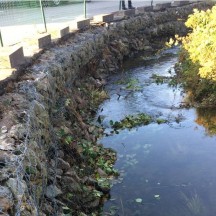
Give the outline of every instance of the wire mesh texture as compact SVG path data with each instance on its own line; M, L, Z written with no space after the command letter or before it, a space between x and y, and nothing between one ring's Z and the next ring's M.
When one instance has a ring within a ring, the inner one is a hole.
M18 43L25 35L27 36L32 34L32 32L39 31L39 26L42 22L42 18L40 12L40 11L37 6L37 2L36 0L32 1L16 1L4 0L0 0L0 27L2 38L3 43L5 46L8 45L12 45Z
M83 16L83 1L81 0L75 4L74 4L76 0L71 1L49 0L29 0L31 1L23 0L0 0L0 28L2 43L4 46L8 46L16 44L20 42L25 37L29 38L36 34L46 32L46 28L45 24L47 24L49 28L56 27L64 23L72 20L79 16Z

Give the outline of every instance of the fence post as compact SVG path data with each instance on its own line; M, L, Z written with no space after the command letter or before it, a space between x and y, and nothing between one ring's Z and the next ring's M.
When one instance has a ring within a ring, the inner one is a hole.
M0 42L2 48L3 46L3 41L1 31L0 29Z
M44 10L42 2L42 0L40 0L40 7L42 16L45 29L45 32L47 32L47 28L45 16Z
M84 18L86 18L86 0L84 0Z

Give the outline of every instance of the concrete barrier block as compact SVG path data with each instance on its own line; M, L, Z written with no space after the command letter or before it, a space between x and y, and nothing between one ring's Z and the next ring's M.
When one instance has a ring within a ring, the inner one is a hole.
M38 39L38 45L39 49L41 49L47 47L51 44L51 35L49 34L45 34L47 35L40 36Z
M9 68L17 68L24 63L25 63L25 60L23 51L23 47L17 46L11 47L4 47L0 48L0 68L4 68L2 69Z
M115 13L117 14L115 15L123 17L127 16L131 17L129 16L134 16L135 14L135 9L130 9L126 10L122 10Z
M135 14L135 9L127 9L129 10L125 10L124 13L125 16L134 16Z
M97 15L93 17L93 20L96 22L104 22L108 23L113 21L114 19L114 14L99 14L101 15Z
M156 4L153 8L154 11L164 10L165 9L171 7L171 2L169 3L162 3Z
M191 3L188 1L175 1L173 2L172 2L171 6L175 6L173 7L177 6L181 6L186 5Z
M90 19L83 19L85 20L81 20L77 22L77 28L79 29L83 29L91 27L90 26Z
M61 29L60 30L60 38L62 38L69 34L70 28L69 30L69 26L66 27Z
M141 13L154 11L153 10L153 6L147 6L143 7L137 7L136 9L137 13Z

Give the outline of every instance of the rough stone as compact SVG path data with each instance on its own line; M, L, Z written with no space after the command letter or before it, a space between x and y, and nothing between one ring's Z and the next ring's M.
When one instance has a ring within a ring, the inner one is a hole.
M10 151L16 149L14 148L15 140L11 138L6 138L1 140L0 138L1 143L0 148L0 150L5 150Z
M0 197L6 197L11 199L13 197L11 192L8 188L4 186L0 186Z
M45 195L49 198L51 199L56 197L62 194L62 192L57 186L53 185L49 185L46 189L46 191Z
M69 170L70 168L70 164L62 159L63 158L58 158L57 161L57 168L61 169L65 171Z
M17 179L13 178L9 178L7 182L6 183L6 184L11 190L14 196L17 199L23 196L27 188L26 183L23 181L18 181Z
M4 151L0 151L0 160L1 166L4 166L12 160L13 156L9 154L9 153Z
M9 136L15 139L15 140L24 139L24 138L26 134L26 130L23 125L24 124L16 124L18 125L13 125L10 130L9 132Z
M9 179L9 174L8 174L5 172L0 171L0 182L7 181L5 180Z
M62 179L62 182L67 189L68 191L73 192L81 192L82 190L79 183L75 181L72 177L66 176L65 175Z
M99 167L97 171L101 177L107 177L107 174L100 168Z
M2 134L7 132L8 131L6 126L2 126L1 131Z
M90 177L85 176L82 180L82 182L88 185L97 185L97 181L94 179Z
M13 208L13 196L11 192L7 187L1 186L0 187L0 212L2 212L7 213L8 211L9 210Z
M64 156L64 152L62 150L58 150L57 153L57 155L59 158L63 158Z
M78 182L78 181L82 181L80 179L74 170L69 170L71 171L66 172L65 175L66 176L72 177L74 180Z
M53 175L51 176L56 175L57 175L61 176L63 174L63 170L61 169L55 169L55 170L51 168L49 168L49 175Z

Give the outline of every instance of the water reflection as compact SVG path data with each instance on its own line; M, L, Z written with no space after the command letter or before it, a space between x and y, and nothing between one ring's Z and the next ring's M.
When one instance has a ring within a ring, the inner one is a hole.
M203 109L200 108L196 110L197 114L197 116L196 123L205 127L206 131L207 134L211 136L212 136L216 134L216 110L212 108L210 109L211 108L205 109L207 108Z
M122 78L122 75L117 75L112 78L107 88L110 94L110 100L106 101L101 107L98 115L103 115L103 123L105 127L110 128L109 120L120 120L126 115L144 112L153 115L158 115L170 120L168 124L158 124L154 123L147 126L138 127L131 130L123 130L111 136L105 137L101 140L104 145L115 149L118 153L118 159L115 167L120 170L120 176L114 183L111 193L111 198L105 205L103 215L142 216L216 216L216 171L215 167L216 161L216 137L213 136L215 129L212 125L216 119L205 110L183 109L179 106L184 96L181 88L172 88L166 82L158 86L151 77L155 74L166 76L172 76L169 72L177 60L176 55L177 50L171 50L154 59L143 66L127 70L125 74L125 78L137 79L143 90L133 91L128 96L128 90L115 83ZM179 116L183 117L181 121L177 122L174 120ZM120 99L116 93L121 94Z

